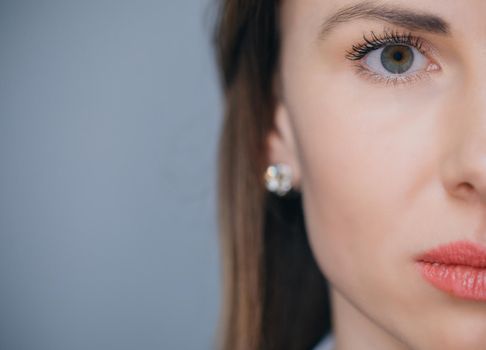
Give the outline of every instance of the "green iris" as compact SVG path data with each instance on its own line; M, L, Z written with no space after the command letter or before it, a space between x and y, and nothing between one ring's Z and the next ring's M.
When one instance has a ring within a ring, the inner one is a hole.
M409 46L401 45L390 45L385 47L382 51L381 56L381 62L386 70L394 74L400 74L405 72L412 66L414 59L413 51Z

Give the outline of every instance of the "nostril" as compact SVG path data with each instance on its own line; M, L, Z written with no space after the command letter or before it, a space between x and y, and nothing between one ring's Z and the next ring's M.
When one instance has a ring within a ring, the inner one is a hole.
M478 144L479 140L468 138L461 144L455 148L441 161L440 170L441 181L444 188L449 195L458 199L465 200L473 202L480 201L486 206L486 139L484 139L484 146Z
M468 182L464 182L457 185L455 192L456 195L462 198L470 198L475 189L473 185Z

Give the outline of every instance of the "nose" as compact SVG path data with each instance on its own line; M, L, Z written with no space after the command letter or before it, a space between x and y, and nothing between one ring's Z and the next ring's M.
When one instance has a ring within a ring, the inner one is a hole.
M450 195L461 200L474 202L478 201L486 206L486 84L476 77L474 84L470 84L453 102L455 107L449 109L447 133L446 151L441 162L441 173L443 185Z

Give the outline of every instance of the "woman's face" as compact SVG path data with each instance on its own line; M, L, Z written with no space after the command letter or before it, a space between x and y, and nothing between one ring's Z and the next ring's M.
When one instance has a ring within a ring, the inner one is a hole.
M284 0L281 8L280 97L275 116L280 133L269 138L271 160L290 163L297 177L293 182L302 192L308 234L317 262L331 284L338 346L348 349L486 349L486 301L458 295L460 291L449 293L427 281L417 267L416 255L443 244L466 240L486 247L486 20L486 3L482 0L399 0L376 2L325 0Z

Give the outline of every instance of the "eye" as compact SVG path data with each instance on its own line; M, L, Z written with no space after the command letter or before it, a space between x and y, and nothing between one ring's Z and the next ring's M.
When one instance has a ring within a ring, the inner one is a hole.
M370 70L378 74L386 76L391 74L394 75L407 74L427 69L429 63L427 58L414 47L398 44L384 46L375 50L371 51L364 57L363 61Z
M426 41L419 37L415 36L410 33L403 33L385 30L383 34L379 36L372 32L370 38L363 34L363 42L352 46L351 50L347 51L345 57L354 62L357 74L362 77L369 78L372 82L389 83L396 85L398 84L415 82L421 79L429 79L431 71L439 71L440 67L431 56L432 46Z

